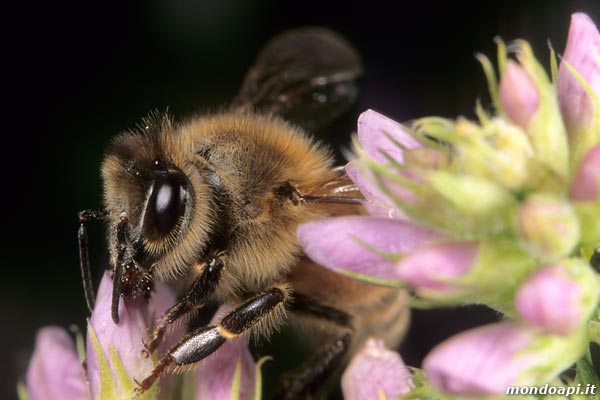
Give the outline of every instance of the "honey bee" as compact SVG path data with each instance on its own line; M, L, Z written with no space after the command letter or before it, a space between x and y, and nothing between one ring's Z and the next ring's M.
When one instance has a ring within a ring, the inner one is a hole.
M210 304L227 304L235 307L217 326L205 325L188 332L158 362L150 375L139 381L139 391L146 391L161 375L192 368L228 340L243 335L268 337L271 331L287 322L325 344L306 365L284 381L278 398L312 397L324 380L336 372L368 336L382 337L391 348L397 346L405 332L408 318L407 295L404 291L356 281L321 267L303 255L295 234L300 223L326 217L362 213L362 198L342 167L335 167L331 151L305 133L336 117L353 103L357 94L355 80L363 71L357 51L340 35L322 28L303 28L281 34L267 44L246 76L239 94L225 111L198 116L175 125L168 116L155 113L143 121L141 128L118 135L107 149L102 166L105 208L80 212L79 244L84 285L89 308L93 307L86 229L87 221L103 219L107 224L113 280L112 319L119 324L118 300L151 295L154 281L166 282L179 296L177 303L161 317L146 347L149 354L155 351L170 327Z

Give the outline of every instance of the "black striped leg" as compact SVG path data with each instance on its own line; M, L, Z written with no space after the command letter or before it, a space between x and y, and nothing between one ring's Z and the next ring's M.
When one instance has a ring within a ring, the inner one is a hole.
M273 399L282 400L313 399L324 386L337 369L344 361L352 339L352 334L349 332L342 335L332 342L326 344L316 355L311 361L306 364L298 371L292 375L285 378L282 383L279 391L274 395Z
M294 314L325 320L337 326L340 333L334 340L328 343L310 360L294 372L283 379L279 389L273 398L286 400L297 399L313 399L332 376L337 372L339 367L345 362L346 356L352 340L353 329L351 316L344 312L335 308L321 304L301 294L295 294L290 310Z
M121 293L121 285L123 273L125 266L125 257L128 246L128 240L127 240L129 225L127 214L123 213L120 216L120 220L117 226L117 258L113 273L113 286L111 308L111 316L114 323L119 325L119 317L118 313L119 301Z
M202 327L187 335L169 350L166 356L162 358L154 368L149 376L139 383L136 391L143 392L149 389L157 379L167 372L175 372L200 361L210 355L229 339L233 339L248 332L259 323L268 323L269 318L275 319L278 310L282 310L289 294L283 289L275 287L269 290L259 294L247 301L223 318L221 322L216 326L211 325Z
M186 315L191 311L202 307L214 293L220 281L224 265L218 255L209 258L205 265L202 274L196 280L189 291L174 305L163 314L158 323L154 331L151 339L145 346L144 352L146 356L153 353L159 346L168 328L172 326L177 320Z
M105 219L108 214L108 212L104 210L82 210L79 214L78 244L79 250L80 267L86 303L88 309L91 313L94 307L95 301L95 297L91 275L91 270L89 256L89 250L87 230L87 223L91 221L96 221Z

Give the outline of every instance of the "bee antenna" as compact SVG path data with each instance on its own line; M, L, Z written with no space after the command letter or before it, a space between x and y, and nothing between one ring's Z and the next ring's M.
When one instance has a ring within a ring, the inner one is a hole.
M119 323L119 301L121 293L121 281L123 273L125 256L128 247L127 234L127 230L129 225L129 221L126 213L120 213L120 221L117 227L117 259L113 275L113 286L111 308L111 316L116 325Z
M78 231L78 241L80 265L86 303L90 313L93 311L95 301L95 297L91 275L88 240L87 228L86 226L88 222L102 220L110 213L106 210L84 210L79 213L79 219L80 223Z

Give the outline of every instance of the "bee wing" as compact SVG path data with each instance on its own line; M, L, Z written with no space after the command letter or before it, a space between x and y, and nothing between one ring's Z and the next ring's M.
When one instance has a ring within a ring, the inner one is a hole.
M360 58L355 48L341 36L334 32L325 28L309 27L286 32L272 39L259 54L256 61L247 74L238 95L234 100L232 105L241 109L252 108L264 113L276 114L309 130L325 125L332 121L352 105L357 95L356 79L361 75L363 70Z

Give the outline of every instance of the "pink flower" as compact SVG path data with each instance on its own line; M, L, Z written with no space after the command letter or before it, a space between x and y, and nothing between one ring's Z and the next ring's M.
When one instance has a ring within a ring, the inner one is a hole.
M345 371L342 378L342 388L345 400L368 400L381 398L382 393L388 399L392 399L410 391L413 377L398 353L385 348L382 340L369 338L361 350L355 354Z
M507 386L516 383L518 377L533 364L533 360L525 355L519 356L520 352L524 351L534 338L534 331L522 328L512 323L501 323L488 325L467 331L454 336L437 346L428 354L423 363L423 368L429 380L436 386L448 393L456 395L484 395L500 393L504 393Z
M491 64L483 62L495 104L498 100L500 116L477 107L478 121L432 117L417 119L413 124L414 132L370 110L360 116L357 136L364 153L346 166L347 173L367 200L365 206L371 217L343 217L304 224L298 230L299 240L307 255L324 266L356 278L386 285L408 287L415 296L414 304L427 305L483 303L518 321L485 326L456 336L436 347L424 361L425 376L437 387L457 397L504 394L508 385L543 384L553 379L582 355L589 342L587 324L598 301L598 284L587 259L590 250L597 245L600 233L597 221L600 168L599 124L600 84L600 36L593 22L583 14L575 14L555 88L527 42L521 40L514 45L519 63L507 60L498 89ZM568 257L574 257L564 262L581 264L580 274L589 285L573 275L550 274L552 267ZM502 60L506 55L506 47L500 46ZM574 166L580 167L569 181Z
M404 162L404 149L414 149L420 147L421 143L411 136L405 127L393 120L372 110L367 110L361 114L358 120L358 139L367 156L376 161L385 164L389 163L391 159L400 164ZM383 193L376 183L373 175L365 166L363 160L350 161L346 166L346 172L359 189L365 198L365 207L371 215L400 218L404 215L394 204L393 200ZM394 193L405 199L411 199L412 195L409 191L397 188L402 193Z
M27 381L27 388L33 400L37 393L73 393L72 397L56 396L51 398L80 398L85 399L120 398L130 396L135 386L134 378L141 379L150 372L153 366L152 360L142 356L143 342L147 335L151 320L174 302L173 296L163 292L164 288L160 288L148 305L142 300L125 304L121 301L119 312L120 322L117 326L111 318L112 279L107 271L102 279L97 295L96 304L89 323L86 357L86 375L80 363L67 333L60 328L43 328L38 335L35 352L30 364L30 372ZM47 371L66 378L49 380L50 376ZM45 353L43 365L39 360L41 352ZM47 373L39 373L45 369Z
M398 279L393 268L394 260L389 256L407 253L437 238L439 234L408 221L377 217L349 216L311 222L301 225L298 230L298 238L306 253L315 261L334 270L343 270L370 275L384 279ZM387 258L383 253L388 253Z
M573 179L571 185L570 196L572 200L579 202L592 202L597 201L600 194L600 143L587 152L583 158Z
M75 351L73 341L65 330L59 327L49 326L38 331L36 341L35 349L29 365L26 377L26 385L28 389L30 400L53 400L58 399L85 400L90 398L82 364Z
M430 382L447 393L462 397L479 397L497 394L505 394L508 386L541 384L548 381L578 358L583 348L579 340L570 341L559 336L542 336L535 328L511 322L501 322L466 331L454 336L438 345L428 354L423 363L425 374Z
M439 233L402 218L403 214L393 205L393 201L378 188L373 175L359 164L360 160L346 165L347 173L355 183L367 200L366 207L373 217L355 216L341 217L311 222L301 225L298 230L299 241L307 255L324 266L333 269L373 276L382 279L398 279L392 267L399 257L439 238ZM390 158L399 163L404 161L403 149L415 149L422 145L408 133L402 125L369 109L361 115L358 122L358 135L360 143L369 157L380 162L386 163L390 162ZM395 185L398 190L403 190L399 185ZM402 193L410 197L407 191Z
M153 365L152 359L141 356L144 349L144 340L148 340L147 335L151 322L147 313L145 301L141 299L130 302L125 306L123 299L119 300L119 325L115 324L111 318L112 280L106 272L98 289L96 304L89 322L87 341L87 368L91 391L93 398L97 398L102 395L104 391L116 389L117 393L125 394L131 390L131 386L120 385L119 387L108 389L103 381L101 359L108 360L111 367L111 382L123 384L114 368L111 352L111 348L115 351L129 377L141 380L151 372ZM95 350L92 335L97 338L100 348ZM101 350L103 354L97 354L97 350ZM174 298L169 302L174 304Z
M539 93L527 71L517 63L511 60L507 60L506 69L500 81L499 92L500 102L508 117L517 125L526 130L529 121L533 114L537 111L540 102Z
M358 161L351 161L345 166L346 173L359 189L365 200L363 204L370 215L391 218L398 218L404 215L394 204L393 200L383 193L375 182L372 172L366 170L363 165L357 165ZM403 196L407 198L412 195L406 190Z
M424 289L435 290L439 292L452 291L460 290L460 284L458 287L452 284L451 280L458 278L464 275L474 266L477 252L477 243L473 242L454 242L452 243L446 243L420 249L411 253L402 259L399 263L394 266L395 274L397 278L409 284L412 288L418 292Z
M596 303L598 296L598 290L595 276L587 264L573 259L557 264L548 265L536 271L519 289L516 295L516 307L520 315L526 320L542 328L547 331L561 335L568 335L580 328L586 323Z
M347 167L348 173L371 204L384 206L375 210L368 208L375 216L347 216L305 223L298 228L298 239L306 254L321 265L357 278L395 286L407 285L425 299L460 302L459 296L475 294L477 288L473 281L486 280L485 296L489 293L490 279L494 284L498 281L495 273L488 274L481 270L468 284L460 280L477 265L475 257L479 243L452 241L440 232L408 219L400 213L391 213L396 218L382 217L379 211L392 203L390 196L404 204L408 198L401 183L389 181L389 186L384 180L386 176L378 176L378 183L387 188L385 196L375 182L375 177L365 175L356 168L353 161ZM436 176L455 183L457 179L451 180L449 175L437 170L448 164L447 154L436 148L424 147L404 130L402 126L370 110L360 116L358 130L360 142L370 156L395 167L403 162L411 163L399 173L406 173L405 178L412 184L423 186L422 193L429 193L425 186L435 186L430 182L407 178L413 169L431 171ZM459 193L461 189L445 181L438 183L450 197ZM495 192L489 203L495 214L499 214ZM477 207L471 202L464 202L461 197L461 207L473 211ZM465 184L462 190L471 196L476 184ZM514 251L500 251L512 258ZM423 207L421 211L431 214L431 208ZM440 207L448 202L432 201ZM479 195L478 200L485 203L484 195ZM443 239L446 243L438 244Z
M136 386L135 379L139 381L145 378L153 368L153 359L143 356L144 340L148 340L149 329L174 301L174 297L166 287L158 284L148 304L142 299L125 303L121 300L119 310L120 321L118 325L111 320L112 279L107 271L102 280L97 295L96 303L88 327L86 373L76 353L69 335L62 328L52 327L44 328L38 333L35 351L28 370L26 384L31 400L70 399L76 400L130 398ZM254 392L254 363L243 338L226 342L215 354L199 363L196 381L195 396L205 398L208 392L211 399L230 398L235 372L239 361L240 369L239 393L242 400L251 398ZM169 376L161 378L160 382L138 398L142 400L154 399L159 391L161 398L167 399L172 393L172 380ZM170 332L158 350L158 357L162 356L173 341L181 338L182 333L176 329Z
M421 146L420 142L410 135L405 127L393 120L372 110L367 110L360 115L358 122L358 139L367 156L379 163L387 164L391 159L400 164L404 162L404 149L415 149ZM393 200L383 193L376 183L373 174L365 168L361 160L348 162L345 170L366 199L365 206L371 215L398 218L404 215L394 204ZM396 189L402 193L394 193L402 198L409 200L413 198L411 192L400 188Z
M558 78L558 97L564 122L571 138L578 135L582 130L589 126L594 113L594 108L591 98L579 81L566 66L565 62L571 65L587 82L596 96L600 98L600 34L594 22L586 15L582 13L577 13L572 15L567 43L559 69Z
M413 149L421 146L421 143L409 134L406 128L397 122L387 117L372 110L367 110L360 115L358 121L358 138L361 145L365 152L376 161L385 164L389 162L389 157L400 163L404 162L402 147L408 149Z

